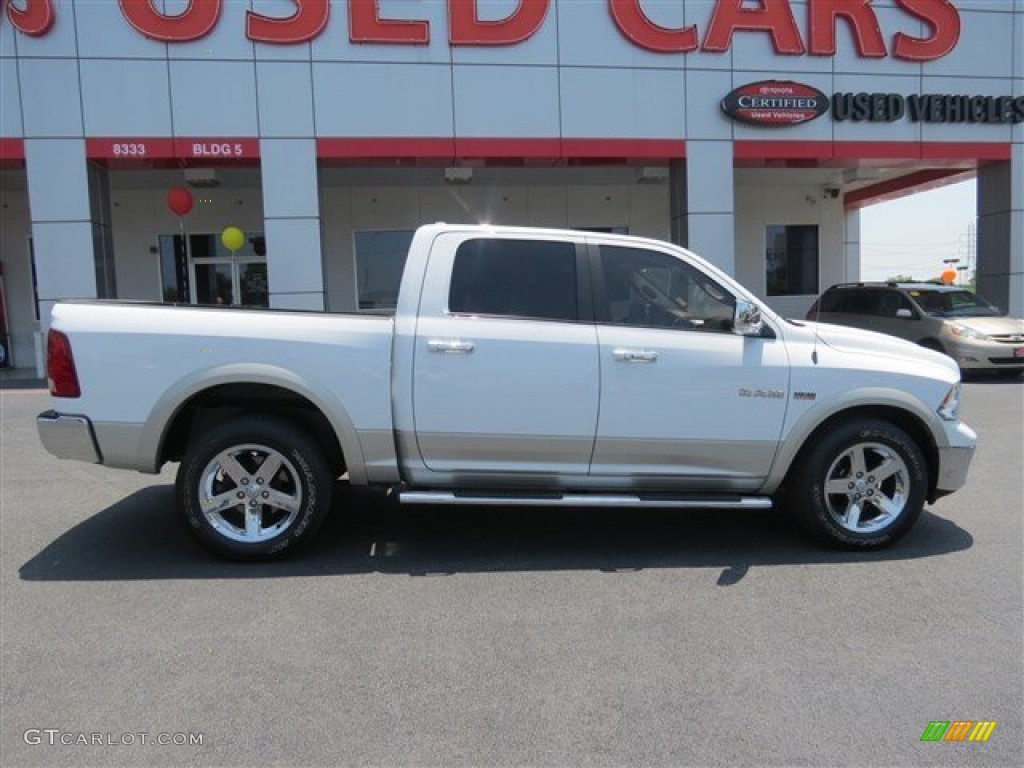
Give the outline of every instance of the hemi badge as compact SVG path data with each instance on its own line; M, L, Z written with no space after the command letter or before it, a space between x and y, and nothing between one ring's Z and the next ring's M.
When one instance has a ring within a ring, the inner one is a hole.
M794 392L794 400L803 400L812 401L816 399L816 393L810 392Z

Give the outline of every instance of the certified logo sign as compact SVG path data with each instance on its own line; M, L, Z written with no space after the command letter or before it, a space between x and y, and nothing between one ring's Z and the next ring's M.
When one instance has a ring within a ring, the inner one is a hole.
M736 121L756 126L791 126L808 122L826 113L829 108L829 99L824 93L810 86L790 81L773 80L756 82L736 88L722 100L721 107L724 113Z

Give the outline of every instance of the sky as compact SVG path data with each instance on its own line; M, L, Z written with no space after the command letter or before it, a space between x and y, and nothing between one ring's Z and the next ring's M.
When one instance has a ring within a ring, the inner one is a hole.
M945 267L942 259L961 258L960 265L965 265L973 254L971 239L976 213L976 181L971 180L864 208L861 212L861 280L884 280L895 275L909 275L916 279L929 279L937 277Z

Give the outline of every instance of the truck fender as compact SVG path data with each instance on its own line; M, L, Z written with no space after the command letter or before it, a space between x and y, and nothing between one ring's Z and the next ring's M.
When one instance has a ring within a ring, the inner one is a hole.
M291 371L274 365L251 363L235 363L192 372L170 386L152 408L144 426L140 442L140 454L156 471L159 454L169 427L179 410L194 396L213 387L226 384L266 384L289 390L313 403L331 424L343 452L350 481L354 485L366 484L367 480L364 456L356 430L346 410L336 397L324 388L300 377Z
M899 410L911 416L925 427L936 447L944 447L948 441L937 420L937 416L919 399L907 393L887 388L860 388L845 392L827 404L807 411L787 430L780 445L770 472L762 489L766 493L774 493L785 479L792 464L814 431L831 418L859 408L889 408ZM927 453L929 446L920 446Z

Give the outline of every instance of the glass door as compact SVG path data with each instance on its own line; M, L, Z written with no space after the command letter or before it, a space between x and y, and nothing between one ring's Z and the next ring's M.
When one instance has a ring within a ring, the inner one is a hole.
M193 290L191 298L192 303L203 305L231 305L236 303L235 298L239 293L235 290L236 274L236 267L232 260L204 260L192 259L192 272L193 278L191 282Z
M207 305L239 305L259 307L269 307L269 297L265 239L261 233L247 234L244 247L233 253L225 248L216 234L189 234L186 249L184 239L179 235L160 236L162 299L167 301Z

